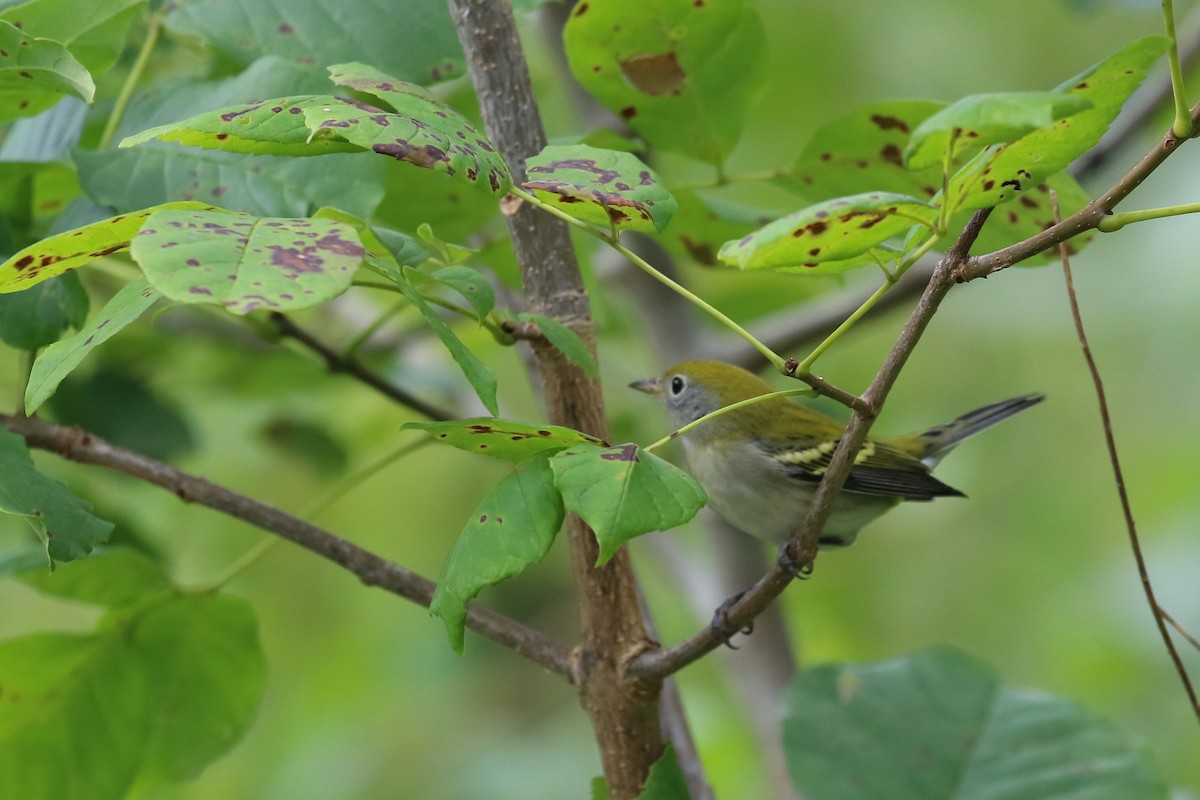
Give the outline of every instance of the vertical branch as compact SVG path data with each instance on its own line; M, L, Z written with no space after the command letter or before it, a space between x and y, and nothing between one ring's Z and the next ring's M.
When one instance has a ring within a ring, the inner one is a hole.
M597 548L593 534L581 520L569 515L567 524L572 566L580 591L580 615L584 637L577 656L580 700L592 723L610 791L616 800L637 797L650 767L663 751L657 711L661 680L629 683L621 667L631 654L647 647L650 641L643 624L631 564L624 548L604 566L596 569ZM508 163L518 184L522 179L526 159L543 149L545 140L527 68L508 2L492 0L448 0L479 101L487 133ZM524 204L507 220L530 308L572 327L594 351L594 334L588 299L565 225ZM543 382L543 393L551 420L602 437L606 435L603 406L598 385L546 343L532 343Z

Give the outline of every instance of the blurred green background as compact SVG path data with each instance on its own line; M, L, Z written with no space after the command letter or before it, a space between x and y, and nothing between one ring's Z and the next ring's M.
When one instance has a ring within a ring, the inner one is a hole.
M1178 797L1200 797L1197 724L1153 626L1125 537L1092 388L1072 327L1060 269L1054 266L1013 270L953 290L894 390L876 431L892 434L944 421L975 406L1016 394L1045 391L1047 403L958 450L937 473L971 498L905 506L869 527L853 549L822 556L813 579L789 588L782 601L800 662L880 660L938 643L950 643L996 665L1007 683L1071 697L1146 742ZM284 542L229 587L256 607L271 677L257 722L241 744L192 783L150 795L175 800L223 797L300 800L584 797L599 765L587 721L567 685L471 633L463 658L451 653L440 622L421 609L361 585L335 567ZM1020 0L830 3L761 1L772 72L728 171L757 171L789 163L815 128L866 102L903 97L949 100L980 91L1050 88L1140 36L1161 32L1158 4L1074 4ZM1159 600L1185 627L1200 633L1200 496L1192 482L1200 469L1199 273L1196 258L1200 221L1185 216L1104 235L1072 262L1083 313L1106 384L1129 489ZM289 350L187 337L188 312L170 312L111 342L102 363L140 376L154 392L181 407L198 446L179 466L299 513L336 480L342 450L352 470L412 436L398 431L411 414ZM426 575L436 576L466 513L502 472L500 467L455 451L428 447L380 472L317 515L314 522ZM38 461L86 497L107 498L97 509L159 551L183 585L208 581L263 538L257 531L137 482L39 454ZM724 650L678 676L704 761L719 797L770 797L764 760L729 677L741 654ZM600 358L615 440L652 441L667 430L657 410L625 384L662 369L625 294L628 276L607 255L587 267L600 331ZM576 629L572 593L561 542L546 561L512 584L484 593L484 602L570 642ZM684 281L751 328L761 311L841 286L833 279L725 275L681 266ZM903 323L908 307L870 317L821 361L817 372L852 391L864 389ZM521 18L550 136L576 135L580 128L553 51L546 8ZM664 641L674 642L708 620L680 599L675 569L648 540L631 545ZM93 612L0 580L0 638L46 629L87 630ZM494 346L485 333L463 332L500 377L503 416L539 418L518 352ZM1189 144L1122 207L1135 208L1196 201L1200 156ZM435 343L421 343L397 376L429 393L462 391ZM1098 193L1138 159L1166 126L1162 116L1084 185ZM692 526L664 534L701 566L714 560L701 516ZM297 426L329 435L334 463L310 449L278 442ZM5 349L2 394L14 398L17 355ZM0 519L0 544L25 543L31 534ZM1186 663L1200 675L1200 655L1181 644ZM1181 36L1194 35L1199 22L1181 13ZM689 165L664 156L660 166L687 174Z

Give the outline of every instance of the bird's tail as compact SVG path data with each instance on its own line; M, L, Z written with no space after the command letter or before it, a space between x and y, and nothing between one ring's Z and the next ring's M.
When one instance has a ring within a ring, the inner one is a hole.
M923 444L916 455L931 467L960 442L1002 421L1015 414L1040 402L1046 397L1042 394L1031 394L1006 400L985 406L967 413L946 424L936 426L919 433L917 439Z

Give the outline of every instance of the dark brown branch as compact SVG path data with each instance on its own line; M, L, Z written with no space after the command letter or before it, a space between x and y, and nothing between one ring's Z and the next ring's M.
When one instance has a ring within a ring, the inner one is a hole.
M613 800L624 800L638 796L650 768L663 751L659 714L660 680L653 679L634 685L621 670L629 656L650 645L638 601L636 583L628 553L624 547L602 567L596 567L597 545L592 531L572 514L566 524L571 553L571 566L580 590L579 605L583 640L579 648L579 690L581 703L592 725ZM525 161L546 145L527 66L508 2L492 0L449 0L449 5L464 52L488 136L506 160L518 184L523 178ZM523 203L514 214L506 217L530 310L548 316L574 329L588 346L594 349L594 333L588 298L565 224ZM543 392L550 420L606 439L606 426L600 386L546 343L530 342L543 378Z
M436 583L310 523L200 477L185 473L171 466L107 442L83 430L61 426L35 418L0 415L0 424L25 438L29 446L49 451L72 461L102 466L166 489L185 502L200 504L279 536L337 564L357 576L365 585L378 587L423 606L429 606ZM538 631L475 603L468 608L467 627L572 682L576 673L571 651Z
M273 311L268 318L280 335L295 340L319 356L325 363L330 372L348 375L352 377L398 403L404 405L433 420L440 421L452 419L458 416L424 401L365 367L357 359L340 354L300 327L284 314Z
M1110 412L1101 376L1085 332L1071 270L1068 250L1065 244L1059 244L1059 251L1071 313L1078 339L1093 382L1101 417L1105 441L1131 547L1142 587L1161 637L1188 696L1198 721L1200 721L1200 701L1168 629L1164 614L1157 600L1142 550L1117 450ZM1054 198L1055 216L1058 217L1057 198Z
M939 262L921 298L889 354L863 397L869 408L880 409L887 395L942 300L954 284L954 274L965 258L991 211L986 209L976 213L946 256ZM789 553L796 563L812 562L816 557L818 539L856 456L865 441L875 416L856 409L807 512L788 546ZM710 626L669 649L649 651L633 660L627 667L631 674L649 677L661 677L676 672L722 644L721 636ZM792 580L792 575L777 565L727 610L728 628L741 629L779 596Z

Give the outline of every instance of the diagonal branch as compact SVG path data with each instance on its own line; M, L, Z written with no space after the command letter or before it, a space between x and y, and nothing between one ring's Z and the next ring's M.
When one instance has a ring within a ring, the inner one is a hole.
M938 264L920 300L863 398L867 409L856 409L806 514L788 546L788 553L796 563L812 562L816 556L818 539L857 454L865 440L877 412L940 304L955 282L954 277L991 212L990 208L976 213L948 253ZM723 644L722 635L709 625L685 641L665 650L650 650L631 660L626 667L630 674L640 678L660 677L672 674ZM743 628L776 599L791 582L792 575L778 564L726 610L727 628L733 630Z
M365 585L378 587L423 606L429 606L436 583L306 521L207 480L129 450L111 444L81 429L61 426L38 419L0 414L0 424L25 438L29 446L55 453L69 460L102 466L169 490L185 502L200 504L275 534L341 566L358 577ZM569 650L540 632L477 604L469 605L466 626L574 683L575 665Z

